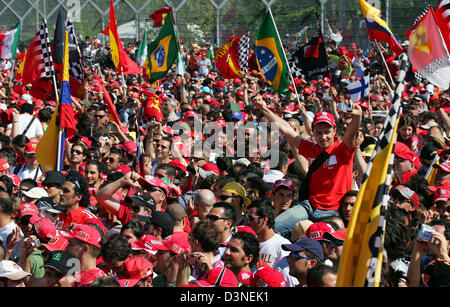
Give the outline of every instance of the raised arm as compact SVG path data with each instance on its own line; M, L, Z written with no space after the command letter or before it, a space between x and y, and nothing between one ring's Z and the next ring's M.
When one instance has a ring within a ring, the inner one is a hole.
M290 144L296 148L299 146L301 139L300 135L292 128L290 124L275 114L267 107L260 94L255 95L251 100L255 107L261 111L266 120L272 124L274 123L278 124L279 129L281 133L285 135L287 140Z
M352 119L345 132L343 139L345 146L349 149L355 148L356 144L356 137L359 129L361 125L362 117L362 111L361 107L357 104L353 102L353 109L351 113Z

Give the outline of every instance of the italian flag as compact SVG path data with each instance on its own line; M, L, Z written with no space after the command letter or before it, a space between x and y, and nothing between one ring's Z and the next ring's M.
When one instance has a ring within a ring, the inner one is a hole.
M18 44L19 43L20 33L21 24L19 23L15 30L7 31L0 33L0 58L3 59L15 59L15 56Z
M146 30L145 30L140 44L138 50L136 58L136 61L139 67L142 69L147 58L147 34Z

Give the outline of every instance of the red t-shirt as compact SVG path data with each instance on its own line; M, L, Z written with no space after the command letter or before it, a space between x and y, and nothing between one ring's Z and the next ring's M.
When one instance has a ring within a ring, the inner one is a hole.
M309 184L310 191L309 200L312 207L323 210L338 210L340 206L340 200L352 187L352 179L353 165L354 149L348 149L345 145L343 141L339 141L335 136L335 142L325 150L331 155L311 176ZM299 147L299 153L305 157L311 166L314 159L318 157L322 150L316 143L308 140L301 140Z
M89 220L94 219L98 219L98 217L91 212L87 210L83 207L79 207L79 208L72 211L68 213L63 213L59 214L58 220L55 225L56 229L60 230L69 227L79 224L84 224L88 222Z

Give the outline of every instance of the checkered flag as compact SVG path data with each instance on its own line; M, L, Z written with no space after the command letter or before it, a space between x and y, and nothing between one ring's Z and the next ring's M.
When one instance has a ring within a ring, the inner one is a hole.
M48 35L48 32L47 23L45 19L39 30L39 34L40 44L42 51L43 58L44 68L41 74L41 78L48 77L46 78L51 78L54 74L55 73L51 51L50 43Z
M245 75L247 74L248 66L249 45L250 38L249 36L249 32L245 34L240 38L238 47L239 55L238 63L239 67L244 74Z
M68 30L69 40L69 72L70 76L80 83L84 81L85 76L84 73L84 68L82 62L82 58L75 33L73 23L70 16L67 16L66 25L66 29Z
M55 74L50 44L48 36L48 32L46 20L45 19L40 28L33 39L27 51L26 59L24 65L23 74L23 78L22 83L25 85L34 83L39 80L43 78L51 79Z
M289 61L288 59L288 64L293 78L295 78L304 79L305 77L302 72L302 71L296 64L294 59L292 57Z

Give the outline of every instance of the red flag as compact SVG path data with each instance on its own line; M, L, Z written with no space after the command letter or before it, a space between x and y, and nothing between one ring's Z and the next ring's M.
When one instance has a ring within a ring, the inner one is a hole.
M450 50L450 0L442 0L438 6L435 12L435 18L443 37L446 44L448 50Z
M172 7L168 7L170 8L163 8L159 9L151 14L149 17L153 20L154 24L154 27L161 27L163 26L166 19L170 12L171 13L172 13ZM175 22L172 17L172 20L175 25ZM174 16L173 15L173 14L170 15Z
M244 75L241 69L238 65L239 61L239 43L241 36L232 37L216 51L215 58L216 66L217 68L225 79L229 79L242 78Z
M108 92L103 84L101 84L101 89L104 95L105 100L107 104L109 115L110 121L114 121L115 122L120 126L121 126L121 123L115 106Z
M410 42L408 50L409 58L414 68L416 68L422 76L430 82L437 86L442 90L445 90L449 88L450 78L450 63L448 50L437 25L433 8L430 6L422 16L411 28L407 30L406 35Z
M320 37L316 40L318 41L313 43L313 44L305 46L304 52L304 56L307 57L314 57L318 59L319 59L319 47L322 42L322 38Z
M144 109L143 112L144 112L142 120L145 121L149 121L153 118L158 121L163 121L164 117L160 107L161 103L161 99L153 92L145 90L141 92L140 99L143 104Z
M109 36L110 42L110 48L113 61L116 68L120 74L123 70L124 75L134 74L138 75L142 73L141 69L139 67L128 55L125 51L119 37L117 28L117 24L114 7L113 0L111 0L110 9L110 18L108 28L102 31L101 33Z
M38 32L33 39L27 51L23 71L22 80L23 86L38 81L41 77L44 72L45 74L45 68L42 64L43 60L42 59L42 49L41 45L40 36L39 37L40 32Z

